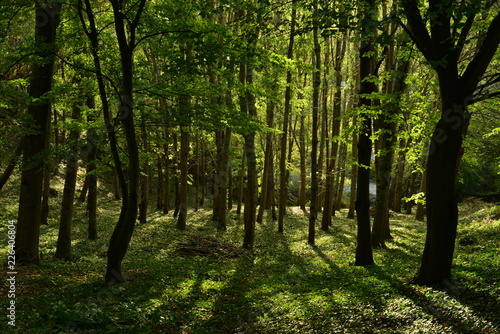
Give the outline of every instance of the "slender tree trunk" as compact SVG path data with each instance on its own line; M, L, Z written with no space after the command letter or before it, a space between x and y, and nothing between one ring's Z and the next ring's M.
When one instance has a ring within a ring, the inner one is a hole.
M264 158L264 164L262 178L262 187L259 202L259 208L257 217L256 221L260 223L263 221L264 210L270 208L271 203L269 197L272 189L270 189L272 186L270 182L271 175L274 171L272 169L273 152L272 151L273 138L273 134L270 130L266 135L266 140ZM274 116L275 102L270 100L267 104L266 112L267 120L267 125L270 129L274 127Z
M381 135L379 139L380 147L376 161L377 168L376 173L376 182L377 186L376 201L374 220L372 231L372 247L385 247L385 241L389 234L389 194L394 152L397 139L396 130L397 125L396 123L397 115L401 112L400 105L401 98L406 88L404 81L407 75L409 67L409 60L400 60L400 63L397 67L396 72L399 76L388 82L385 93L393 95L392 101L386 104L382 114L377 121ZM396 56L394 46L391 46L387 60L389 64L387 70L389 71L396 67Z
M130 20L126 15L121 2L112 1L115 28L118 44L120 51L122 84L120 102L120 117L124 129L129 159L128 176L128 191L122 191L123 197L127 196L126 200L123 201L119 219L109 242L107 267L105 281L110 282L114 281L123 282L125 281L121 271L121 267L123 259L127 251L133 233L138 212L138 191L140 176L140 172L139 151L135 131L134 117L133 86L133 57L135 46L135 31L145 5L146 0L141 0L138 4L137 12L132 22L125 27L125 22Z
M239 173L238 194L238 201L236 214L239 216L241 213L242 204L244 195L244 180L246 161L246 156L245 152L243 152L241 160L241 164Z
M352 163L351 170L350 198L349 210L348 213L347 218L351 219L355 219L355 211L356 191L358 171L358 167L356 163ZM358 137L357 133L353 133L352 138L352 154L353 158L357 161L358 151L357 147Z
M393 203L392 209L396 212L401 212L401 208L403 193L403 183L405 166L406 162L405 153L405 140L400 138L400 142L398 155L397 170L395 178L395 185Z
M231 137L232 131L230 127L223 130L216 131L216 136L217 156L214 186L213 209L212 220L216 222L218 230L226 230L227 226L226 218L227 214L228 178L229 158Z
M87 204L88 222L88 239L92 240L96 240L98 236L97 231L97 175L95 172L97 165L97 153L96 130L92 128L87 131L87 145L88 149L87 162L87 166L88 190ZM87 107L93 111L95 108L95 101L93 96L87 98ZM89 115L88 120L92 122L95 118Z
M298 205L304 213L306 210L306 176L307 178L306 171L306 152L305 133L306 129L305 128L305 115L303 111L300 117L299 143L300 143L299 147L300 161L300 184L299 188Z
M334 173L338 168L338 156L339 141L336 137L340 136L341 110L342 105L341 96L341 92L342 79L341 70L345 52L347 35L341 41L337 41L334 70L336 74L335 89L335 95L332 124L332 138L334 138L331 146L331 150L327 164L325 187L324 206L322 220L322 230L326 231L331 223L334 212L335 195L334 180Z
M417 202L416 216L416 220L420 221L424 221L425 217L425 206L423 203L419 202L418 204ZM420 188L420 192L425 194L426 190L427 180L427 173L424 169L423 173Z
M156 194L157 192L157 199L156 208L157 210L161 210L163 209L164 201L164 197L163 199L164 193L163 185L164 183L163 170L163 166L162 162L164 158L159 154L157 156L157 189Z
M319 33L318 22L316 22L318 15L317 3L315 3L314 15L315 21L313 30L314 50L314 65L315 71L313 74L313 91L312 114L312 131L311 154L311 199L309 216L308 239L308 244L313 245L315 244L315 224L316 224L318 208L317 209L318 193L318 126L319 104L319 99L321 80L321 52L319 40Z
M71 236L74 202L76 187L76 183L78 167L78 142L80 135L80 130L77 128L71 130L68 138L70 146L67 157L67 162L65 176L65 182L63 191L60 215L60 220L56 251L55 250L54 258L65 261L72 261ZM80 118L81 110L80 111L81 105L74 105L73 108L72 119L78 122Z
M244 218L245 233L243 243L243 248L253 250L255 231L256 215L257 199L257 174L256 165L255 142L255 132L252 130L244 135L245 143L245 153L247 161L247 184L245 197ZM253 65L247 63L240 66L240 81L246 85L245 97L241 99L241 106L242 112L245 111L252 117L257 117L257 112L255 102L255 97L249 88L253 83Z
M18 217L16 231L16 262L20 264L40 263L39 241L41 218L41 197L42 193L45 144L46 133L50 119L51 102L46 96L51 90L54 65L54 58L56 31L59 21L60 4L56 2L50 3L36 3L35 43L39 49L38 56L45 61L38 64L34 64L32 68L32 79L29 89L30 98L40 99L35 103L28 106L28 112L33 121L32 128L38 130L24 138L20 195ZM42 20L44 24L39 24Z
M170 188L171 190L170 183L170 161L169 142L168 144L169 139L168 130L166 130L165 133L165 137L164 152L165 156L164 161L165 170L164 175L164 181L163 212L164 214L168 214L168 213L170 209Z
M143 172L140 177L141 191L141 196L139 204L139 222L144 225L147 221L147 214L149 198L149 183L150 173L148 172L149 166L149 161L146 159L143 166ZM144 153L148 154L149 150L148 137L146 129L145 121L144 118L141 122L141 138L143 143L143 147Z
M347 144L343 141L341 144L339 154L339 163L337 171L338 176L340 179L336 187L336 201L333 209L340 211L342 207L342 203L344 188L346 172L347 148ZM342 129L346 129L349 124L349 119L346 118L343 122Z
M288 176L289 174L287 166L287 159L286 155L287 151L288 131L289 127L291 111L292 87L291 89L292 79L292 73L290 69L287 70L284 107L283 122L283 131L281 139L280 158L280 196L278 222L278 232L283 233L284 229L284 218L286 209L288 194ZM295 30L296 18L296 7L292 5L291 24L289 42L288 46L287 57L289 60L293 60L293 54Z
M181 230L186 230L187 210L188 172L189 141L189 134L188 129L181 125L181 137L180 158L180 162L179 166L180 170L179 189L179 213L177 221L176 227ZM184 105L187 107L188 104Z
M80 194L78 197L78 201L82 203L83 203L86 201L89 184L89 177L87 174L84 179L84 180Z
M200 164L200 144L199 133L198 129L196 129L195 134L195 144L194 142L195 149L195 170L194 185L195 191L194 206L194 210L196 213L199 209L200 184L200 169L201 171Z
M23 149L23 139L21 139L16 147L16 148L13 155L3 173L0 178L0 191L4 186L7 182L11 175L18 161L21 156Z

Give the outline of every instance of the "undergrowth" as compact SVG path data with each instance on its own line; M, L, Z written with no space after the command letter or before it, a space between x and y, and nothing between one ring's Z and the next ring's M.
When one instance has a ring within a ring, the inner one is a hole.
M217 232L208 210L189 211L187 231L175 230L175 218L151 210L147 224L138 224L123 265L127 283L103 285L103 275L105 270L107 244L119 212L119 202L102 195L99 206L99 240L87 240L85 209L82 204L77 204L73 233L73 263L62 263L51 260L56 247L58 198L52 199L52 214L49 225L41 228L40 248L44 256L41 266L18 267L16 291L16 327L7 326L6 317L1 323L0 332L35 333L179 333L213 334L246 333L500 333L500 226L498 206L470 200L461 204L461 218L453 268L454 280L442 288L428 288L407 284L418 268L425 235L425 224L405 215L395 213L391 219L392 239L386 249L374 250L376 265L365 267L353 266L355 245L355 222L346 218L346 212L337 212L329 231L317 231L316 247L307 246L307 216L296 207L288 208L284 234L277 233L277 224L268 218L256 226L256 240L254 252L237 252L235 256L223 256L216 252L209 256L190 256L179 252L179 248L194 236L218 245L240 246L243 238L243 219L230 211L228 231ZM1 199L0 243L7 246L6 222L16 218L17 198ZM1 304L8 304L5 284ZM5 259L7 247L1 247L1 256Z

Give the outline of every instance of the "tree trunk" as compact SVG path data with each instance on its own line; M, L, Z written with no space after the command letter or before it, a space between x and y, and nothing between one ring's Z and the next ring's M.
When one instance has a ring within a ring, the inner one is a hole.
M313 245L315 244L315 224L316 224L318 208L317 209L318 193L318 126L319 104L319 97L321 81L321 51L319 42L318 13L317 3L315 3L314 14L314 26L313 30L314 50L314 65L315 71L313 74L313 85L312 118L312 130L311 153L311 196L308 231L308 244Z
M239 172L238 193L238 200L236 214L239 216L241 213L242 204L244 195L244 180L246 161L246 156L245 152L243 152L241 160L240 170Z
M287 164L287 158L286 156L287 152L288 130L290 126L292 92L291 88L292 80L292 73L290 69L287 69L285 95L283 121L283 131L281 139L280 156L280 195L278 219L278 232L283 233L284 229L284 217L286 212L286 208L288 196L288 180L289 174ZM296 10L295 6L292 6L291 21L290 34L287 55L288 60L293 60L293 53L295 32L296 16Z
M162 162L163 158L159 153L157 156L157 199L156 208L157 210L161 210L163 209L164 201L164 197L163 199L164 193L163 185L164 183L163 170L163 166Z
M428 156L426 180L427 188L426 198L427 212L427 234L420 268L412 282L424 285L443 284L451 279L451 270L458 220L458 211L455 191L456 171L463 135L466 131L468 120L467 106L473 101L475 90L495 54L500 43L500 14L496 13L478 49L464 71L459 73L458 61L476 14L470 11L459 35L452 35L452 25L451 20L453 4L439 1L429 3L430 33L423 21L416 0L403 2L403 7L407 17L411 35L420 51L433 66L438 75L441 98L441 118L437 124L432 138Z
M7 182L11 175L22 153L23 149L23 139L21 139L16 147L16 148L13 155L3 173L0 178L0 191L4 186Z
M355 219L355 211L356 191L358 171L358 167L356 163L352 163L351 170L350 198L349 210L348 213L347 218L351 219ZM355 133L353 133L352 138L352 154L353 158L357 161L358 151L357 147L358 135Z
M338 170L338 157L339 139L335 138L340 135L341 111L342 102L341 99L341 93L342 77L341 70L345 52L347 36L344 36L342 40L337 42L336 47L335 64L334 68L336 77L335 86L335 94L332 124L332 133L331 135L333 139L331 150L327 164L325 187L324 206L322 220L322 230L327 231L331 222L334 214L335 193L334 180L335 178L334 171Z
M244 223L245 231L243 243L243 248L251 250L253 249L255 233L256 212L257 200L257 174L256 165L255 142L255 132L252 130L244 135L245 143L245 152L247 163L247 184L245 196L244 217ZM251 117L257 117L257 112L255 102L255 97L248 87L253 85L253 65L247 63L240 66L240 81L246 85L245 97L241 99L241 108L242 112L246 111Z
M374 263L371 243L369 186L372 144L371 138L372 130L372 121L369 115L362 111L360 116L361 130L358 140L358 173L356 199L355 207L357 218L357 241L355 265L361 266L370 265ZM372 104L371 100L367 95L376 91L376 87L372 80L366 79L375 74L375 54L373 44L374 35L376 32L371 25L372 17L376 11L375 5L375 1L369 0L367 6L361 9L363 18L362 27L362 39L359 53L360 75L360 96L358 106L362 108L370 108Z
M97 162L97 153L96 130L92 128L87 131L87 145L88 149L87 162L87 167L88 191L87 203L88 223L88 239L92 240L96 240L98 235L97 234L97 174L95 173ZM95 101L93 96L87 98L87 107L93 111L95 110ZM89 114L88 118L89 122L94 121L94 117Z
M377 188L374 221L372 232L372 246L376 248L379 247L385 247L385 241L389 234L389 193L391 181L391 176L394 152L397 139L396 131L397 121L397 115L401 112L400 105L400 101L406 87L404 81L407 75L410 63L409 60L400 60L400 64L397 67L397 78L388 81L386 88L386 94L390 94L394 95L390 101L386 103L383 112L377 120L379 130L381 134L379 140L379 148L376 160L376 184ZM387 59L388 64L387 71L395 69L396 57L393 44L389 52Z
M44 155L46 147L45 140L50 116L51 104L47 96L52 87L52 78L54 66L54 60L55 42L61 4L55 3L36 3L35 45L39 51L38 56L45 61L32 66L32 79L29 89L30 97L38 101L28 106L28 113L32 118L33 124L29 124L32 129L36 129L35 133L25 136L24 141L20 194L18 216L16 231L16 259L19 264L40 263L39 241L41 218L41 201L43 178ZM47 11L53 15L46 15ZM44 24L39 24L42 20Z
M424 221L425 215L425 206L423 203L419 202L417 203L416 216L416 220L420 221ZM427 176L426 178L427 173L424 169L423 174L420 189L420 193L424 193L425 195L426 189L426 182Z
M125 21L130 19L126 15L121 3L112 1L114 18L115 30L120 51L121 65L121 74L122 84L120 100L120 118L124 129L129 159L128 173L128 185L122 185L122 205L120 215L116 226L111 237L107 253L108 258L105 281L110 282L116 281L121 282L125 281L121 271L122 262L128 248L134 229L138 211L138 191L140 175L140 168L138 144L136 138L134 121L133 82L133 57L135 46L135 31L145 5L145 0L141 0L138 4L137 12L132 22L125 27Z
M393 202L392 209L396 212L401 212L401 208L403 193L403 183L405 166L406 162L405 147L405 139L400 139L398 158L397 166L397 170L395 178L395 185Z
M273 137L273 133L270 131L266 133L266 142L264 156L264 164L262 178L262 187L260 196L259 201L259 207L258 214L256 220L257 222L262 223L263 219L264 211L269 208L271 203L269 200L270 194L272 190L270 180L274 171L272 169L273 152L272 151ZM268 101L266 111L267 125L270 129L274 127L274 117L275 101Z
M70 131L68 139L70 145L67 157L67 162L65 176L65 182L63 191L60 215L60 220L56 251L55 250L54 258L64 261L72 261L71 236L74 203L78 165L78 142L80 135L80 130L76 128ZM80 118L81 110L80 111L81 105L73 105L72 119L78 122Z
M149 168L149 163L146 157L143 167L143 172L140 177L141 189L141 198L139 204L139 222L144 225L147 221L147 214L149 198L149 182L150 174L148 170ZM143 143L143 147L144 153L148 154L149 150L148 137L146 129L145 121L144 118L141 122L141 138Z
M217 223L217 229L224 231L227 229L227 224L226 220L227 214L228 179L229 160L231 136L232 132L231 128L227 128L223 130L216 131L215 136L216 136L217 156L214 186L213 209L212 220Z
M180 160L179 167L180 171L179 186L179 201L178 205L179 211L176 227L181 230L186 230L187 212L187 205L188 177L188 167L189 145L189 132L185 126L181 126L181 135ZM188 104L187 102L184 106L187 108Z

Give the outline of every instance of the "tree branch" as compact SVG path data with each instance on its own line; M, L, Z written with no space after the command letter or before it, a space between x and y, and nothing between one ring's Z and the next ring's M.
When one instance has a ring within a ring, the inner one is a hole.
M498 13L490 25L478 52L471 62L470 62L460 80L464 89L465 94L467 95L473 92L481 79L481 75L485 72L491 60L495 54L500 43L500 13Z
M408 27L402 25L405 30L410 32L410 36L424 56L428 61L435 60L432 47L432 40L426 27L417 4L416 0L403 0L402 5L406 16L408 20Z

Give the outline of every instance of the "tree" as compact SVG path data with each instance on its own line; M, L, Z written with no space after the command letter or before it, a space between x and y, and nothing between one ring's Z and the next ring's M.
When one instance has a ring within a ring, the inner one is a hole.
M315 225L317 217L318 207L317 209L318 201L318 125L319 103L319 97L321 81L321 52L319 40L319 28L317 20L318 16L318 5L316 1L314 4L314 24L313 31L314 53L313 61L314 65L313 82L312 121L312 136L311 159L311 197L309 217L308 236L308 242L311 246L315 244Z
M71 235L74 205L73 206L75 195L78 166L78 160L79 156L78 147L80 134L80 130L77 124L74 124L70 131L68 139L69 145L67 153L67 159L65 175L65 180L62 198L59 229L56 251L54 257L59 260L68 261L72 261L71 240ZM86 101L75 101L72 113L72 118L75 122L78 122L81 116L81 110L85 102Z
M470 116L466 108L474 101L474 93L498 47L500 40L500 13L494 11L495 4L490 2L453 2L438 0L428 1L428 7L424 16L417 0L403 0L402 4L407 20L406 30L422 54L437 73L441 98L441 117L435 127L428 153L426 189L427 219L427 234L420 267L412 282L416 284L426 285L441 284L451 279L451 270L458 220L458 212L455 188L457 167L460 156L463 136L466 132ZM482 10L493 14L491 22L474 55L462 71L463 65L458 63L467 46L476 16ZM429 29L424 17L429 19Z
M91 51L94 61L95 70L103 109L104 118L116 171L119 180L122 204L117 224L111 237L107 253L108 258L105 278L105 282L125 282L121 269L121 265L133 233L138 211L138 194L140 165L138 147L135 131L134 115L133 84L134 64L133 57L137 42L136 38L137 28L144 10L146 1L142 0L127 8L123 0L110 0L113 13L113 22L117 39L117 45L120 57L120 78L121 86L117 89L119 93L119 105L118 118L124 129L129 160L128 173L128 183L125 178L118 150L115 128L110 115L109 106L99 52L100 48L99 33L93 8L90 0L84 0L85 7L81 1L79 15L85 33L91 44Z
M360 117L360 125L361 127L357 145L358 153L358 168L355 206L357 218L357 241L355 265L369 265L373 264L373 257L371 241L370 220L370 211L369 187L372 143L371 139L372 131L372 121L369 113L372 103L370 95L376 90L375 84L372 77L376 74L374 39L377 26L376 19L377 9L375 0L368 0L364 6L360 9L362 17L361 26L361 44L359 52L360 78L360 95L358 105L362 109Z
M287 153L288 131L290 122L292 91L291 92L292 76L291 68L288 68L286 74L286 82L283 121L283 131L281 139L280 156L280 189L278 223L278 230L281 234L284 230L284 217L286 212L286 208L288 196L288 189L289 173L287 163ZM293 54L296 19L296 9L294 5L292 9L291 18L291 22L289 42L287 54L288 59L293 61Z
M41 202L45 148L45 141L48 124L50 120L50 113L51 107L50 94L52 86L52 78L54 70L54 59L56 32L60 18L61 4L57 2L41 2L37 1L35 11L36 18L35 27L35 42L37 61L32 67L32 78L29 89L29 94L32 99L28 109L32 124L28 124L32 130L24 139L21 182L18 219L16 234L16 262L28 264L40 262L39 245L39 240L41 217Z

